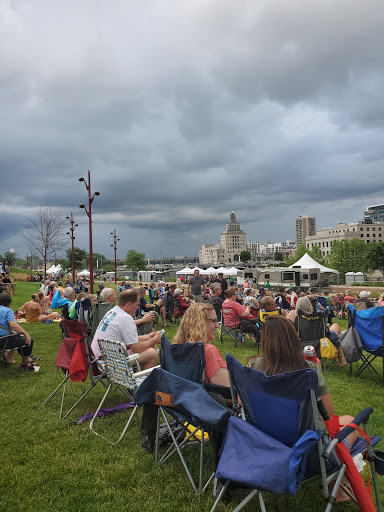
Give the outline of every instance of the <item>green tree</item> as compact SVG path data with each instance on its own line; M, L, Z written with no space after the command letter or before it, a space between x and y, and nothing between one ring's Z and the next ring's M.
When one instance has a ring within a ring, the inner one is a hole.
M75 270L81 270L85 267L88 267L89 260L89 256L86 250L81 249L77 247L74 247L74 258ZM67 264L67 268L72 268L72 249L68 249L67 251L66 249Z
M363 269L368 273L377 270L381 272L384 279L384 242L380 241L374 243L366 244L366 248L365 259Z
M3 254L2 256L0 253L0 261L6 262L5 263L9 266L14 266L16 258L16 254L17 253L8 251Z
M274 253L274 260L278 262L282 262L284 260L284 256L283 253L277 251L277 252Z
M128 269L139 271L140 270L146 270L147 266L147 261L144 253L139 253L135 250L129 250L126 256L125 261L126 266L127 265Z
M362 240L358 238L354 238L352 239L343 239L332 243L331 253L329 259L329 263L332 268L339 271L340 275L340 281L345 283L345 273L350 272L362 272L366 267L366 262L367 244Z
M251 260L252 256L250 251L244 250L246 251L241 251L240 256L240 261L242 262L246 262Z

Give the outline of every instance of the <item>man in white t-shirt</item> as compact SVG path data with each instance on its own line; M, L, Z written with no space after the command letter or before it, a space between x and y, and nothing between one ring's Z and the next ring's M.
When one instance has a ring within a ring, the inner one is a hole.
M91 347L96 358L101 358L101 354L97 339L102 338L123 341L129 349L130 353L140 353L139 361L142 370L154 367L158 364L158 354L155 346L161 342L161 332L154 332L142 336L138 336L136 325L132 318L139 306L139 295L137 289L128 289L121 293L119 297L119 305L114 307L106 313L99 324L94 336Z

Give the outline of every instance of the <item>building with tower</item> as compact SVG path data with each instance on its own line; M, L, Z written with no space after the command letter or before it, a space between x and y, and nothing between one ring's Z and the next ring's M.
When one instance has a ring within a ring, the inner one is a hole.
M232 211L230 215L229 223L226 224L226 228L220 237L220 244L208 244L201 247L199 251L199 263L202 265L218 265L226 263L234 263L240 261L240 253L247 250L246 241L246 233L240 228L240 224L237 223L235 213Z

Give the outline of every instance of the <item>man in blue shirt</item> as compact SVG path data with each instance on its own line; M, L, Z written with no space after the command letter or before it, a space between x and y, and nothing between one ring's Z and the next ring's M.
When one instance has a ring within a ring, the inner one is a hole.
M34 372L38 371L40 367L35 365L31 356L32 354L33 341L28 334L15 320L14 312L9 307L12 301L11 296L6 293L0 293L0 342L2 347L6 345L7 349L17 349L23 359L22 366L29 372ZM5 357L6 361L11 361L15 350L10 350ZM9 336L12 332L20 334L18 336Z

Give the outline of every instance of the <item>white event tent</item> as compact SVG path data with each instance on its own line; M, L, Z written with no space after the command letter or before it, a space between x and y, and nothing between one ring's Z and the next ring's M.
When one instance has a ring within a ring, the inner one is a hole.
M78 273L77 275L82 276L89 276L90 274L90 272L89 271L84 269L84 270Z
M328 273L339 274L338 270L331 269L322 265L318 263L307 253L305 253L302 258L288 268L302 268L306 269L315 268L319 269L321 273Z

